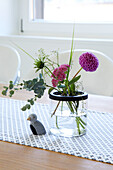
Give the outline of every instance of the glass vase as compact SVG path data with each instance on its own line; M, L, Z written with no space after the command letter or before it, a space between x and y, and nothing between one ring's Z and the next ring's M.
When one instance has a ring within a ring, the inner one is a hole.
M67 137L80 136L86 134L87 122L87 104L88 94L84 92L78 91L76 92L75 96L62 96L60 92L54 91L52 91L49 95L50 100L51 98L50 105L50 133L59 136L63 136Z

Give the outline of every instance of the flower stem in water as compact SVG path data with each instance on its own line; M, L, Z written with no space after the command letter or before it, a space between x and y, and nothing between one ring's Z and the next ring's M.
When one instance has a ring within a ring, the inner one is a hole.
M57 129L59 129L58 124L58 117L56 115L56 125Z
M59 101L54 111L51 116L52 117L55 113L60 103L60 101Z
M77 127L79 135L81 134L79 123L79 118L77 116L76 119Z

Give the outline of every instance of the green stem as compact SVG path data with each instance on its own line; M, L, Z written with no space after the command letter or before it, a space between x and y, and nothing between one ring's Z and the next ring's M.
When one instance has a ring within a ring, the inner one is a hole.
M73 100L72 105L74 108L76 112L77 115L79 113L77 113L79 105L79 101L74 101Z
M80 124L83 129L85 129L85 125L84 127L83 124L79 121ZM79 119L80 121L80 118Z
M58 124L58 117L56 115L56 125L57 129L59 129Z
M13 42L14 46L15 45L21 50L29 56L34 60L36 59L34 58L28 53L18 45Z
M45 83L45 86L48 87L52 88L58 91L58 89ZM59 91L61 92L60 89Z
M51 71L47 66L45 66L46 70L47 68L49 72L55 77L53 73Z
M48 61L49 62L45 62L46 66L51 66L53 68L51 69L55 69L56 68L52 65L55 63L51 63ZM46 65L46 63L47 63L47 64Z
M55 113L60 103L60 101L59 101L54 111L51 116L52 117Z
M59 53L57 51L57 63L59 67Z
M74 79L83 68L82 66L74 76L72 79Z
M78 130L79 136L81 132L81 130L80 132L79 121L78 117L76 117L77 128Z
M52 76L50 75L48 70L47 72L45 68L44 70L46 76L46 74L50 77Z
M80 118L79 118L82 123L82 124L86 125L86 123Z
M61 107L61 113L63 110L63 102L62 100Z
M71 65L73 53L74 52L73 48L74 44L73 46L74 40L74 27L73 29L72 41L71 48L70 57L69 61L69 65ZM68 70L66 80L68 81L69 74L70 72L70 68L68 68Z
M72 105L72 101L67 101L67 104L71 112L74 113L74 110Z

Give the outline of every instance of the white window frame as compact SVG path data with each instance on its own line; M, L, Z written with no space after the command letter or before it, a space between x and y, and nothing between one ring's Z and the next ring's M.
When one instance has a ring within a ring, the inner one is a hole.
M30 14L30 10L31 0L20 0L20 21L22 18L23 22L23 28L24 32L21 32L21 28L20 30L20 34L27 35L45 36L62 37L71 37L72 35L73 27L75 24L75 37L84 38L101 38L105 39L105 38L109 39L113 39L113 23L75 23L58 23L46 21L39 20L38 22L32 20Z
M33 1L33 5L34 3L33 7L37 6L37 8L36 12L34 8L33 11L34 9L33 14L33 18L32 16L33 20L35 18L43 19L44 17L44 0L37 0L39 1L35 0Z

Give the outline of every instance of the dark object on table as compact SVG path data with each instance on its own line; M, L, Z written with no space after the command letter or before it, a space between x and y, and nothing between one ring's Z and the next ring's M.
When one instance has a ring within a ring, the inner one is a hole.
M37 120L37 118L36 114L30 114L27 120L31 121L30 122L30 126L31 130L34 135L42 135L46 134L46 131L42 123L41 122Z

